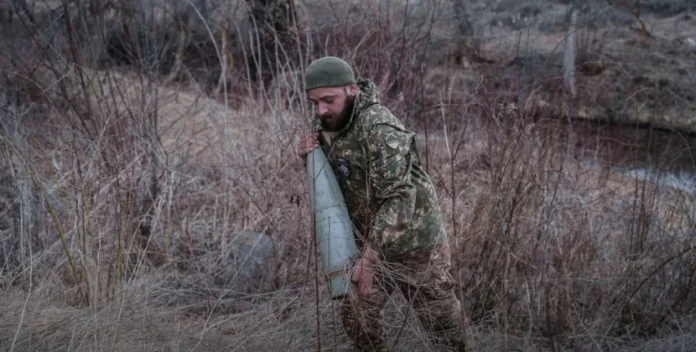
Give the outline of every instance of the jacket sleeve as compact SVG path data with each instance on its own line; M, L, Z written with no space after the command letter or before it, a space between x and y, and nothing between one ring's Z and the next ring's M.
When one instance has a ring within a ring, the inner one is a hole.
M387 124L378 124L371 129L367 139L369 150L369 177L371 189L373 193L377 211L369 230L366 241L372 248L378 250L385 259L401 254L401 248L396 244L400 238L406 235L410 227L414 212L416 200L416 188L412 181L411 174L413 158L411 152L412 132L401 130Z

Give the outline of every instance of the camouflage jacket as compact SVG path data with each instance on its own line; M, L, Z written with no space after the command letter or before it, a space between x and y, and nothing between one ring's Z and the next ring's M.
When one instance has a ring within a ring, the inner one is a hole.
M358 247L366 243L380 252L384 260L399 260L428 249L447 240L435 190L429 175L422 168L414 133L410 131L385 107L379 104L379 90L371 80L358 80L360 92L356 100L350 122L339 132L321 131L321 125L315 120L314 131L320 133L320 144L331 164L340 186L355 230Z

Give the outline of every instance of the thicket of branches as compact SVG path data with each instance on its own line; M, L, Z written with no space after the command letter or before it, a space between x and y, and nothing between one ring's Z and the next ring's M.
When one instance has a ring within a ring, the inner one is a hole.
M290 331L292 322L323 318L306 315L306 301L327 304L307 291L321 280L310 237L303 166L294 156L294 142L307 128L308 112L302 98L302 69L313 59L326 53L346 58L361 76L373 79L383 91L383 102L409 125L423 133L424 160L436 183L455 253L455 272L460 296L480 335L499 334L524 340L530 348L538 344L598 348L614 344L617 338L670 335L694 313L696 269L693 242L696 231L693 194L667 189L601 168L589 168L581 161L596 149L579 143L577 125L570 122L567 107L575 97L562 90L564 71L546 72L539 68L531 81L481 79L474 89L447 69L437 75L427 65L440 60L434 33L445 3L348 2L302 3L291 1L39 1L12 1L0 6L0 80L0 146L3 152L0 220L2 285L32 292L61 292L74 307L105 307L124 297L154 272L168 276L147 293L156 304L206 316L251 310L275 292L298 294L283 307L284 318L266 328ZM236 265L229 262L232 235L243 229L264 233L273 243L274 256L257 286L241 288ZM479 45L468 43L465 53L470 61L491 65L483 73L528 69L523 59L500 66L480 56ZM13 347L28 347L33 333L14 321L1 328L13 331ZM464 2L454 2L459 34L472 34ZM597 54L584 50L565 67L587 65ZM537 87L547 87L543 105L534 99ZM251 330L240 329L233 338L246 341ZM308 342L295 337L283 342L289 346ZM97 328L80 336L89 344ZM654 176L658 180L663 172L658 162Z

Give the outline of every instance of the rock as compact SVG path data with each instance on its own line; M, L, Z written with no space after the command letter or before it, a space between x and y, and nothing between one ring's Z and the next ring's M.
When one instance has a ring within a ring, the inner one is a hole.
M680 37L675 40L675 43L680 50L687 53L696 53L696 39L695 39L691 37Z
M243 230L230 234L226 248L223 248L222 256L222 260L217 261L217 268L215 268L214 283L221 286L231 287L238 292L251 293L260 290L271 271L272 259L275 255L275 248L274 243L269 235L248 230Z
M160 287L155 290L156 303L168 307L180 307L189 313L209 315L214 306L216 313L229 314L245 310L241 305L247 304L254 294L267 291L267 283L274 278L276 250L272 238L266 234L245 229L215 236L215 238L207 237L204 229L192 228L193 236L179 236L181 243L175 254L176 273L167 275Z
M695 40L692 38L688 38L684 39L684 46L685 44L688 48L692 49L696 48L696 40Z

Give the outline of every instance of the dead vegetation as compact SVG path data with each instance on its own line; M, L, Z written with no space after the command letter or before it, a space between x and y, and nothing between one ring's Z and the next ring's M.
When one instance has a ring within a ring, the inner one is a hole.
M460 287L459 292L484 351L516 350L574 350L679 351L694 342L696 199L694 192L662 184L672 162L688 163L694 146L686 142L659 154L643 179L603 163L621 158L639 160L625 133L612 135L609 128L589 131L568 113L572 101L563 92L562 60L538 68L517 47L513 59L476 62L480 74L465 70L462 58L438 58L437 40L442 10L404 1L374 9L363 3L342 3L321 11L341 17L330 24L311 17L314 2L297 9L298 22L284 28L299 45L259 45L242 1L211 7L149 2L138 10L129 0L97 3L66 2L2 9L13 20L0 23L4 32L17 34L0 40L3 87L0 93L1 200L0 205L0 300L0 345L9 350L349 350L335 303L328 300L311 242L303 166L294 156L294 143L307 127L308 113L300 96L302 66L324 52L349 58L361 76L373 78L383 90L383 101L418 132L423 158L436 183L455 254L454 273ZM401 296L390 302L388 326L398 351L423 351L430 347ZM605 37L581 32L576 67L585 76L600 76L610 63L603 52ZM590 95L587 79L577 77L579 95ZM463 8L458 7L458 21L470 21ZM429 67L433 62L450 63L445 67ZM663 140L638 139L662 146ZM477 56L486 47L476 43Z

